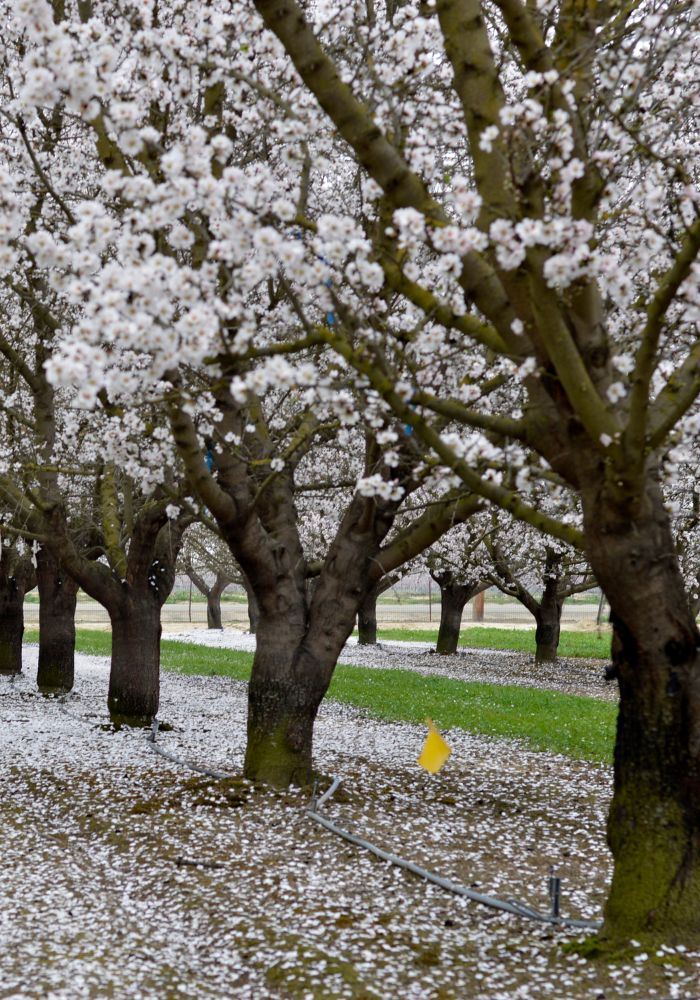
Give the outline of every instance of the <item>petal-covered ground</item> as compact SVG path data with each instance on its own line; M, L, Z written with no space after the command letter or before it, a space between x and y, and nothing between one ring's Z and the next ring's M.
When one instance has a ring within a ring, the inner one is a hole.
M160 717L173 728L159 735L159 745L173 754L234 776L218 782L154 755L142 731L113 732L106 722L107 661L79 656L76 692L65 705L34 692L36 651L27 648L25 674L13 682L0 678L2 796L0 800L0 998L160 997L309 998L433 998L463 1000L691 997L700 993L700 955L671 947L649 954L632 944L625 960L600 967L561 949L574 936L459 899L349 845L314 823L305 812L309 794L260 791L239 779L244 742L245 686L224 678L164 675ZM566 915L598 917L611 867L603 832L611 777L608 769L456 731L447 735L454 752L444 770L434 778L415 766L425 732L421 727L382 724L330 703L320 711L315 752L320 772L343 778L341 789L323 811L342 826L476 890L547 908L546 882L550 863L563 878Z

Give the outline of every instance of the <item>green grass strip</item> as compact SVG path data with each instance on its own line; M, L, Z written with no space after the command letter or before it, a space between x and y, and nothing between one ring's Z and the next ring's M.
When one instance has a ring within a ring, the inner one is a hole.
M519 651L535 654L535 629L506 629L486 627L474 627L461 630L459 645L464 647ZM610 659L611 634L607 631L591 632L562 631L558 650L559 656ZM386 640L412 641L435 644L437 640L437 630L422 630L397 627L380 629L378 633L379 641Z
M161 641L161 665L162 669L189 675L218 675L227 676L240 680L248 680L253 657L250 652L208 647L197 644L188 644L166 639ZM111 655L111 631L80 629L76 631L76 651L82 654L107 657ZM27 630L23 640L28 643L39 643L39 630Z
M609 762L612 758L617 706L609 702L532 688L461 681L447 678L423 676L412 671L377 669L339 664L335 672L329 693L330 700L351 705L382 721L421 723L429 716L442 729L459 728L470 732L494 737L521 739L532 749L557 752L579 760ZM163 640L161 647L161 663L164 670L191 675L225 676L244 681L248 679L253 657L251 653ZM111 633L90 630L78 630L76 646L78 652L90 655L109 656L111 648ZM38 642L38 631L28 631L25 641Z
M533 749L553 751L581 760L608 762L612 760L617 706L610 702L537 689L424 676L411 671L373 669L338 665L328 695L335 700L353 705L382 720L420 723L429 717L442 729L458 728L489 736L522 739Z

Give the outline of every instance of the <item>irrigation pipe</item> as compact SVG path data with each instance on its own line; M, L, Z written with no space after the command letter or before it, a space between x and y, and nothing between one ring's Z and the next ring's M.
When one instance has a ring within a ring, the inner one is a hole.
M232 777L231 775L221 772L214 771L185 760L164 750L156 742L159 724L157 719L154 718L151 729L151 734L147 741L148 745L153 752L172 762L209 777L216 779L226 779Z
M537 911L522 903L505 900L479 893L427 870L411 861L401 858L342 828L317 812L333 795L342 781L336 777L326 791L317 800L314 796L306 814L326 829L352 844L368 851L380 859L410 872L456 895L464 897L488 907L528 919L552 925L589 930L599 930L603 922L572 918L567 918L559 916L559 879L550 880L550 892L552 896L552 913L546 914ZM159 722L154 719L148 745L153 752L181 766L216 779L225 779L231 775L205 768L171 754L161 748L156 742ZM551 892L553 882L557 885L554 893Z
M561 917L556 911L550 914L541 913L521 903L503 900L487 895L479 893L427 870L413 862L386 851L363 838L343 829L318 812L319 807L329 799L340 784L340 779L335 778L330 787L318 801L313 801L307 812L310 817L325 828L353 845L363 848L382 860L408 871L448 891L494 909L552 925L591 930L599 930L603 922Z

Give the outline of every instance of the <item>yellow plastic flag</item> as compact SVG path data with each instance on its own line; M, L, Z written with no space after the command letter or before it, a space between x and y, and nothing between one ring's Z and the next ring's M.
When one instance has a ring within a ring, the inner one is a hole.
M426 720L428 727L428 732L423 750L417 762L421 766L429 772L435 774L443 767L451 753L451 749L433 724L431 719Z

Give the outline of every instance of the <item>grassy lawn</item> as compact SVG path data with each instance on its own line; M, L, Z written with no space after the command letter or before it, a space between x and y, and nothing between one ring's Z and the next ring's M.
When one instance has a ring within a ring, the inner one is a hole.
M423 676L410 671L373 669L339 664L328 695L332 700L352 705L383 721L421 723L429 716L443 729L457 728L484 735L522 739L530 748L558 752L577 759L607 762L611 761L617 708L613 704L592 699L533 689ZM164 640L161 645L161 662L164 670L193 675L219 675L247 681L253 654ZM111 633L80 629L77 634L78 652L108 657L111 647ZM25 641L38 642L38 632L28 630Z
M460 646L530 652L535 653L535 629L504 629L493 627L463 628L460 635ZM611 637L609 632L591 632L561 631L559 654L564 657L595 657L605 659L609 659ZM422 630L397 627L398 628L381 628L378 632L378 639L428 642L435 643L437 639L437 630Z

